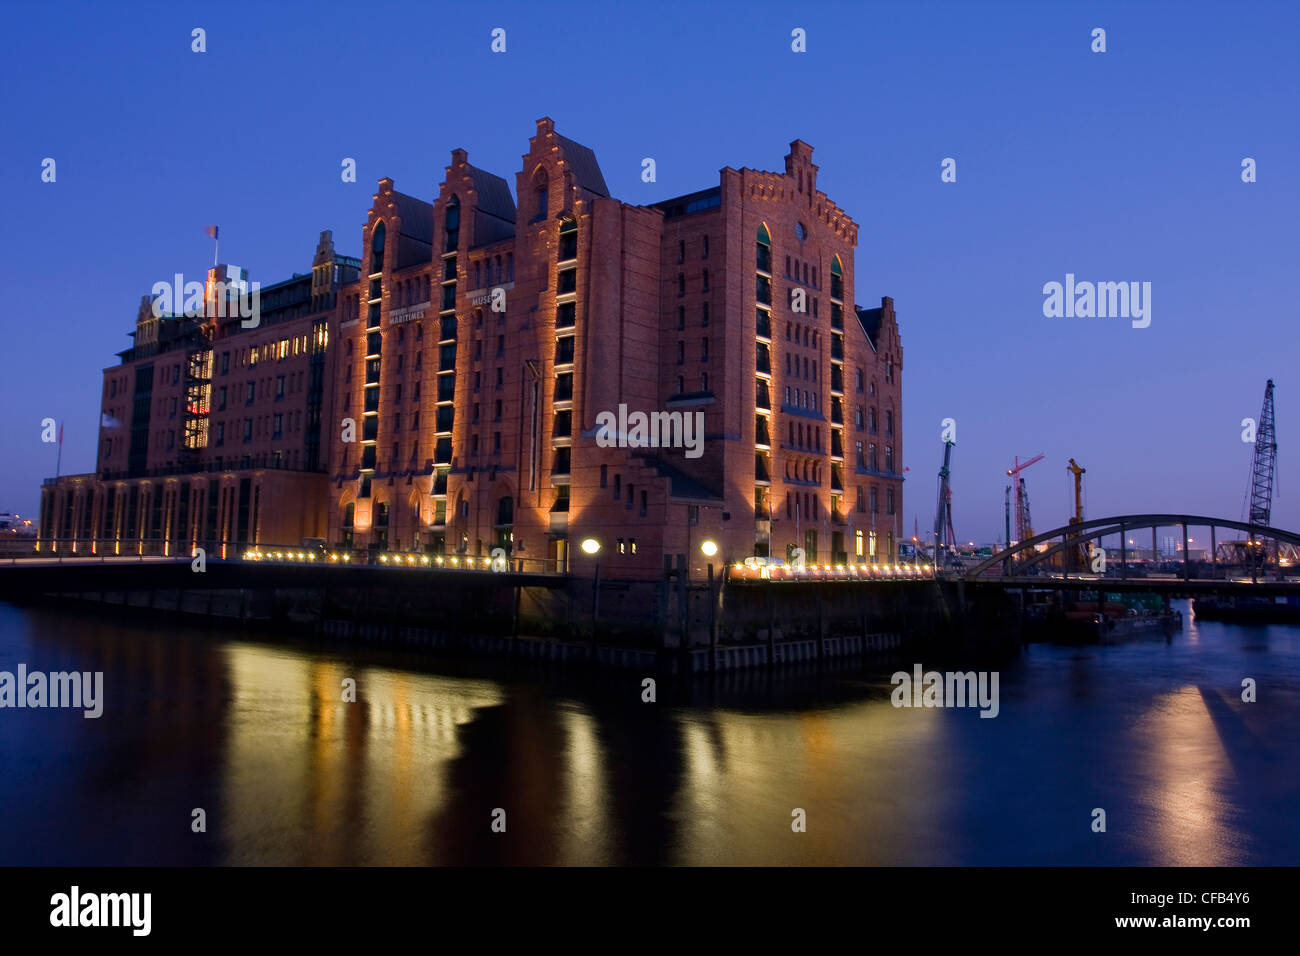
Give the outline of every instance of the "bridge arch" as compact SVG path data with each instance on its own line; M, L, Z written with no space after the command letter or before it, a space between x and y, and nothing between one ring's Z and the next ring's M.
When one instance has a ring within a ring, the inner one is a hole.
M968 581L977 580L988 571L1009 561L1021 569L1031 567L1048 560L1070 548L1116 534L1123 536L1134 530L1167 527L1199 527L1222 528L1244 532L1248 537L1270 539L1279 542L1300 546L1300 534L1276 528L1252 524L1236 520L1196 515L1168 514L1136 514L1092 519L1073 525L1062 526L1033 536L988 558L966 572L965 577ZM1037 550L1039 545L1052 542L1059 537L1060 541L1041 551Z

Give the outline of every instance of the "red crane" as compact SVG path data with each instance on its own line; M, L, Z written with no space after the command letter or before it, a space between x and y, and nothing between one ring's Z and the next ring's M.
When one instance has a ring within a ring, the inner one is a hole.
M1023 541L1032 536L1032 526L1030 518L1028 498L1024 480L1019 476L1022 471L1045 457L1042 453L1022 463L1016 456L1014 466L1005 473L1012 478L1015 491L1015 527L1016 541Z

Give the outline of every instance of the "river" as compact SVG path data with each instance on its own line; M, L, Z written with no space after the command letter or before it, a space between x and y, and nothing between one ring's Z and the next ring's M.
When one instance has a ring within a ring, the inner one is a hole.
M999 667L999 715L982 719L977 709L897 708L890 704L890 672L905 662L736 675L657 687L657 702L643 702L642 675L527 670L433 659L412 652L338 647L196 626L134 621L80 610L0 604L0 671L102 671L104 713L96 720L70 709L0 709L0 864L96 865L211 864L367 865L492 864L1244 865L1300 863L1300 628L1239 626L1191 620L1174 638L1087 649L1035 645ZM1242 701L1242 679L1257 681L1257 702ZM1105 811L1106 832L1093 832L1097 808ZM348 679L356 681L356 702L343 700ZM800 809L806 831L793 832Z

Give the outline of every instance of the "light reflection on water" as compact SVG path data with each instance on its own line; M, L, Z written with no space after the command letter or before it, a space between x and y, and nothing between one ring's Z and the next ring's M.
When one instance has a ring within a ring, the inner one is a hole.
M1106 648L1034 648L1001 667L1001 713L990 721L973 710L894 709L888 699L890 667L811 670L775 679L761 673L674 689L661 682L659 703L641 702L641 674L606 675L597 687L583 674L509 673L502 667L430 662L415 655L269 642L186 627L143 625L78 613L0 606L0 670L105 670L105 716L94 721L70 711L0 710L0 863L143 864L190 863L346 865L393 864L1236 864L1300 862L1300 837L1292 823L1300 787L1294 772L1300 747L1300 628L1242 628L1206 623L1173 639ZM1260 703L1240 701L1241 678L1260 681ZM207 813L207 833L190 832L192 809ZM1106 809L1107 833L1092 833L1092 810ZM806 811L807 833L790 829L794 809ZM343 681L356 680L357 702L343 701ZM505 810L506 833L490 829L496 809Z

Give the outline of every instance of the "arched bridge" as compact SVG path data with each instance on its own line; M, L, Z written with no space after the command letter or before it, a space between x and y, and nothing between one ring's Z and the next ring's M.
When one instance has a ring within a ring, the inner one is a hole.
M1175 574L1165 575L1170 581L1222 581L1233 578L1257 578L1266 567L1270 573L1287 569L1279 566L1278 556L1300 547L1300 533L1233 520L1199 515L1169 514L1137 514L1093 519L1040 533L988 558L965 571L964 578L969 582L1025 578L1027 583L1038 581L1047 584L1063 580L1124 580L1139 577L1159 582L1161 575L1148 575L1131 567L1136 541L1130 543L1135 533L1150 531L1152 563L1178 564ZM1220 558L1220 529L1235 533L1230 541L1243 538L1257 549L1254 562L1226 562ZM1192 539L1188 529L1209 529L1206 561L1189 561ZM1175 553L1160 556L1158 536L1160 529L1180 529ZM1106 571L1092 571L1092 563L1084 557L1093 545L1105 549ZM1300 591L1300 580L1275 582ZM1117 536L1119 544L1107 546L1105 539Z

